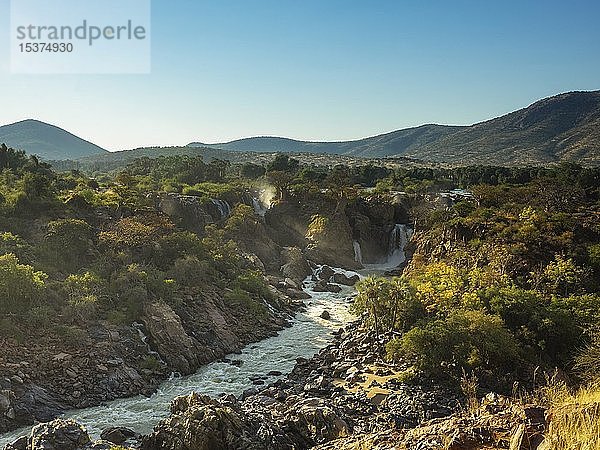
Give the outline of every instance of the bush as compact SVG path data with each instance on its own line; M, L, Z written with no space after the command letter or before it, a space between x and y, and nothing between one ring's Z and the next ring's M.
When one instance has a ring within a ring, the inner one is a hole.
M13 254L0 255L0 311L7 313L20 314L41 303L45 292L47 275L43 272L35 271L32 266L19 264L18 258Z
M415 327L405 334L402 338L391 341L387 347L388 356L394 360L404 356L413 360L418 368L434 375L450 374L459 377L463 369L489 369L514 367L519 358L518 348L512 335L504 326L502 319L497 316L487 314L481 311L471 311L459 310L449 315L447 319L437 320L420 327Z
M11 253L16 255L20 261L24 261L31 262L32 258L31 251L31 247L20 237L16 235L9 232L0 233L0 255Z
M62 342L71 347L80 347L84 344L87 339L87 333L82 329L78 327L74 326L70 326L60 325L55 328L56 335L62 340Z
M0 318L0 337L6 338L13 339L18 343L23 343L25 339L25 336L18 326L14 323L12 319L7 317L3 317L5 318Z
M267 316L267 309L265 305L258 300L253 298L248 292L239 287L235 287L234 289L226 293L224 297L225 300L228 304L239 307L245 310L250 314L258 318L263 318Z
M41 256L44 263L50 267L64 271L73 272L79 269L89 258L89 252L93 247L94 229L84 221L75 219L62 219L60 220L52 221L48 223L47 232L41 250Z
M170 273L179 285L190 287L200 287L209 277L210 271L210 265L205 261L200 261L196 256L186 256L176 260L173 268Z
M32 307L27 313L26 317L28 326L39 329L44 329L49 327L53 319L56 315L56 311L51 307L47 305Z

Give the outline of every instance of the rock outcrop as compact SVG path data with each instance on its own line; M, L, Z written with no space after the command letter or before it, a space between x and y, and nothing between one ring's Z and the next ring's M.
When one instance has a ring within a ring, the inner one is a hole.
M281 267L281 273L284 277L289 278L296 283L297 287L301 287L305 278L312 274L312 270L309 265L306 258L299 247L284 247L281 252L281 260L283 264Z
M176 314L170 306L164 303L155 302L145 305L144 310L143 322L158 353L176 370L182 374L191 374L199 367L198 352L198 344L196 340L189 336L183 327L180 317Z
M57 419L50 422L40 424L34 427L28 436L20 438L11 444L5 447L5 450L109 450L114 447L110 442L104 441L100 441L92 442L86 430L79 424L72 420Z

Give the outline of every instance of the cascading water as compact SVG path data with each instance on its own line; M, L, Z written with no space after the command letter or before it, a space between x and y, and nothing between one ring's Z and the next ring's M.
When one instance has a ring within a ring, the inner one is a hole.
M256 214L261 217L264 217L266 213L269 208L262 203L259 198L253 198L252 201L253 207Z
M217 208L220 214L220 220L223 220L228 217L231 213L231 208L228 202L223 200L217 199L211 199L211 201Z
M361 247L359 242L354 240L353 244L354 252L354 261L358 263L363 264L362 253Z
M161 385L155 394L148 398L143 396L115 400L100 406L68 412L64 417L74 419L83 424L94 439L99 437L101 430L114 426L124 426L144 434L150 432L155 424L169 415L170 403L175 397L188 394L194 391L216 397L222 393L238 395L254 385L250 378L261 377L268 383L276 381L279 376L265 376L271 371L277 371L285 374L291 372L298 357L310 358L334 339L331 332L343 326L354 318L349 311L351 299L355 292L353 287L342 286L341 293L317 292L313 290L316 282L309 277L305 280L306 290L311 296L305 311L297 313L292 322L292 327L282 330L277 336L246 346L240 353L229 357L242 362L239 366L223 362L215 362L202 367L194 375L183 377L172 377ZM28 434L31 427L0 435L0 448L14 441L17 437ZM332 319L326 320L320 317L324 309L330 313ZM336 269L351 277L355 273Z
M392 229L389 237L388 252L385 258L378 264L366 264L365 269L376 271L383 271L395 269L406 261L405 249L413 234L413 230L404 224L396 224Z

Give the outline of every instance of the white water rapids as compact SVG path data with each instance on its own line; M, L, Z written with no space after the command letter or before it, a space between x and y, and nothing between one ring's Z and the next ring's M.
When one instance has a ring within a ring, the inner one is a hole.
M354 288L343 286L342 293L315 292L311 289L315 284L309 280L307 291L313 298L305 301L307 310L296 315L292 326L281 331L277 336L249 345L243 349L241 354L230 355L230 359L243 361L242 365L238 367L225 362L215 362L202 367L194 374L190 376L170 379L161 384L157 392L149 398L142 396L111 401L101 406L72 411L66 414L65 418L73 418L84 425L93 439L97 438L103 429L114 426L124 426L144 434L150 432L155 424L169 415L170 402L177 396L186 395L194 391L212 396L218 396L222 393L238 395L253 385L250 377L264 376L271 371L279 371L286 374L292 371L298 357L310 358L333 340L332 331L342 327L353 318L349 311L351 298L354 294ZM0 436L0 448L14 441L17 437L28 434L31 426ZM325 309L331 314L331 320L325 320L319 317ZM267 384L282 376L265 379ZM355 273L335 269L350 276Z

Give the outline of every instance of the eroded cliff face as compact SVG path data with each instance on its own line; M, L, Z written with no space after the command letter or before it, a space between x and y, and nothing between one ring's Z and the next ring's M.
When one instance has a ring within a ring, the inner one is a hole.
M265 213L267 235L280 246L301 248L307 259L317 264L325 264L352 269L360 268L363 264L373 264L382 262L389 253L391 232L397 224L410 224L406 199L399 197L391 197L383 198L375 196L372 198L358 199L339 208L334 203L325 201L319 204L300 205L290 201L276 204ZM356 250L356 243L360 244L362 261L357 261Z
M214 287L207 287L205 292L186 298L181 304L174 307L162 302L155 302L144 305L143 324L125 325L119 326L103 322L88 328L85 336L78 336L78 342L69 345L43 332L27 345L18 345L5 339L0 340L0 432L4 432L39 421L46 422L71 409L93 406L112 399L150 393L172 372L191 374L202 365L219 359L228 354L239 350L249 343L258 341L273 335L285 326L300 303L274 288L263 314L252 314L242 305L225 302L222 293Z

